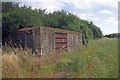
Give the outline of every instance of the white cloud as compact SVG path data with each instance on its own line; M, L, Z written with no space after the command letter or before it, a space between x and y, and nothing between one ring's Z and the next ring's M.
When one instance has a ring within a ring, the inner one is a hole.
M55 4L50 4L54 2L55 3L64 2L68 4L72 3L74 7L75 5L76 8L85 9L89 9L93 8L97 5L100 5L108 7L112 7L117 8L117 5L119 0L83 0L85 1L81 0L18 0L17 3L18 1L25 2L40 2L45 4L46 3L51 3L49 4L53 5ZM17 1L15 0L10 0L13 1ZM5 1L5 0L1 0L4 1ZM9 0L6 0L7 1Z
M76 1L72 0L70 1L76 8L83 9L89 9L94 7L94 4L89 0L79 1L81 0L74 0Z
M95 21L95 25L99 26L103 32L104 36L106 34L117 33L118 31L118 20L114 17L110 17L107 19L96 22Z
M118 25L118 20L114 17L109 17L109 18L105 20L105 24L109 24L113 25L117 27Z
M45 7L48 11L52 10L50 11L54 11L59 8L62 8L61 4L62 6L63 4L63 2L67 4L72 4L73 7L79 9L89 10L99 5L111 8L117 8L117 6L118 0L83 0L85 1L81 0L29 0L23 1L25 0L20 0L18 1L25 2L37 2L39 3L34 6L40 5L38 6L43 7ZM39 4L40 1L41 4Z
M112 8L116 8L117 9L118 0L83 0L85 1L81 0L69 0L69 2L69 3L73 3L74 6L81 9L88 9L88 10L95 7L95 6L99 5ZM68 0L66 1L67 3Z
M119 0L96 0L95 3L100 5L108 7L112 7L117 8L117 5ZM91 0L93 1L95 0Z
M100 19L98 18L97 17L95 14L91 13L81 13L83 14L79 14L79 17L83 19L91 21L91 20L94 21L98 21Z
M114 14L110 11L105 9L103 10L101 10L100 13L105 14Z

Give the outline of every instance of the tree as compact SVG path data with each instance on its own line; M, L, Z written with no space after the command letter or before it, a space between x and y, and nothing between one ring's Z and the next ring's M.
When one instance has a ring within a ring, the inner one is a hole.
M46 26L56 28L68 30L74 31L81 32L84 34L84 42L85 44L88 43L89 40L95 38L93 39L100 38L103 36L102 34L102 31L98 27L93 24L93 22L88 22L90 21L80 19L80 18L75 15L73 15L73 14L63 10L59 11L55 11L52 13L48 13L46 14L45 10L37 9L33 9L29 6L25 6L25 5L21 7L20 8L19 3L7 2L3 2L3 6L2 7L3 11L2 15L3 13L2 20L2 31L3 35L2 33L3 38L10 38L18 29L27 27L42 26Z
M120 33L112 33L114 34L109 34L104 36L104 37L113 38L120 38Z

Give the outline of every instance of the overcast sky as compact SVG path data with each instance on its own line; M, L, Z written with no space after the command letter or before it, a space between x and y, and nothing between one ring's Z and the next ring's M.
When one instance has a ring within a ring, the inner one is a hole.
M48 12L52 12L57 10L61 10L62 9L70 12L78 16L83 19L91 21L93 21L93 23L101 29L104 35L107 34L113 33L117 33L118 31L118 1L120 0L18 0L21 1L23 5L24 4L31 6L32 8L36 8L47 9Z

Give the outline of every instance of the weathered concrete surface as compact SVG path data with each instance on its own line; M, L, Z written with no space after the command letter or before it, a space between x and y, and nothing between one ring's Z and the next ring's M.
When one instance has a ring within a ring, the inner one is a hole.
M25 28L21 29L15 34L16 36L14 37L17 37L13 40L16 45L19 45L23 47L24 48L29 48L33 50L33 52L37 53L38 54L42 54L40 55L47 53L57 52L57 53L61 51L67 51L80 50L78 49L82 48L82 33L76 32L65 30L58 29L54 28L46 27L33 27L31 28Z

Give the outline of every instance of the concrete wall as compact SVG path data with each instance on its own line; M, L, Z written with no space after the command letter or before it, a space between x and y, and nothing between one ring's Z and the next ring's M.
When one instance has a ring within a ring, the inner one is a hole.
M70 33L69 35L68 33L67 39L68 45L67 43L68 47L67 45L68 48L68 51L79 50L82 46L82 35L80 34L74 34Z
M57 51L56 49L55 40L56 42L55 34L56 32L63 33L67 34L67 51L80 50L78 49L82 48L82 33L75 32L71 31L58 29L46 27L34 27L30 28L24 28L19 30L16 34L16 40L13 41L18 45L20 45L24 48L30 48L35 52L39 54L42 54L55 52Z
M50 53L54 52L54 47L55 49L54 44L54 30L46 28L40 28L41 38L40 36L41 46L41 51L42 49L41 54Z

